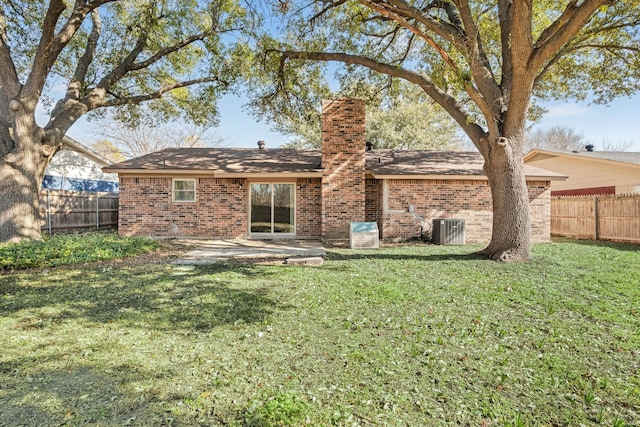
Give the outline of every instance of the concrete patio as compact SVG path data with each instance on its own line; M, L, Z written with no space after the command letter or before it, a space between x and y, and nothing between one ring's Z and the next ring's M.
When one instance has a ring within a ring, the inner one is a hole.
M179 259L171 263L177 265L204 265L226 260L239 259L254 259L258 260L271 259L288 259L295 258L300 259L324 257L327 253L320 240L267 240L221 239L208 240L204 239L181 239L174 242L178 245L188 248L187 252ZM300 262L305 265L309 262Z

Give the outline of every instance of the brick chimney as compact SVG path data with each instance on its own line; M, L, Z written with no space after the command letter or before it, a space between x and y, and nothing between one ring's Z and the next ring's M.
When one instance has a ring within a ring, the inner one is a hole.
M322 234L324 239L348 239L350 223L356 221L365 221L365 108L362 100L343 98L345 99L327 100L322 101L322 164L323 168L322 187Z

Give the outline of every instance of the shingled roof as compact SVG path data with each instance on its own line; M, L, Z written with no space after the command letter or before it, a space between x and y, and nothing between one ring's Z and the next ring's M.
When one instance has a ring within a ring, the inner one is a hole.
M581 151L575 152L537 149L534 149L525 155L525 161L533 160L536 158L565 157L569 157L583 159L588 159L598 161L614 162L627 164L628 166L633 165L640 165L640 152L629 152L607 151Z
M322 175L320 150L272 149L214 148L170 148L108 166L105 170L121 173L162 173L166 172L179 173L210 173L216 175L294 174Z
M171 148L104 167L103 171L126 174L209 174L219 177L241 177L279 175L295 177L322 177L321 149L254 149L232 148ZM366 170L375 178L385 178L470 177L484 177L482 156L476 152L463 152L416 150L374 150L366 152ZM525 175L531 179L566 179L563 175L531 166L525 164Z

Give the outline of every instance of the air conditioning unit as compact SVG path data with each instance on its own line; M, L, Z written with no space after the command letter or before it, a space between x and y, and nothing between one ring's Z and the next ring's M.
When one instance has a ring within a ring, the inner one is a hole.
M433 218L432 235L432 243L440 245L465 245L465 219L455 219Z

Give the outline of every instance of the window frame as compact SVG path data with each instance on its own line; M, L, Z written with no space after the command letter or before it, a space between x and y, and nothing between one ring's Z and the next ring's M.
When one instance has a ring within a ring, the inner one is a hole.
M195 178L172 178L172 203L195 203L197 199L197 183ZM175 186L177 182L193 182L193 190L177 190ZM193 192L193 200L177 200L175 194L179 192Z
M247 223L249 236L275 238L286 238L295 237L297 234L297 206L298 202L297 197L297 182L288 180L275 180L269 181L257 180L257 181L248 181L248 209L247 213L248 225ZM252 213L252 184L266 184L270 185L271 191L271 232L252 232L252 221L251 217ZM274 232L274 184L284 184L291 185L293 190L292 199L293 204L292 208L293 212L293 224L291 224L293 231L289 233L278 233Z

